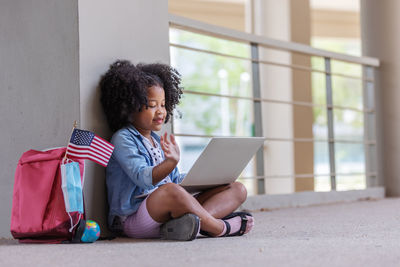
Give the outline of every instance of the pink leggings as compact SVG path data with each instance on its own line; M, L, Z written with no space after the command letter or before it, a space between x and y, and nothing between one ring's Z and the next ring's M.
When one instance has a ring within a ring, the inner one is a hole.
M133 214L129 216L125 221L123 226L124 232L128 237L137 238L160 238L160 229L161 223L156 222L149 214L147 208L146 201L147 203L147 197L140 205L138 211Z

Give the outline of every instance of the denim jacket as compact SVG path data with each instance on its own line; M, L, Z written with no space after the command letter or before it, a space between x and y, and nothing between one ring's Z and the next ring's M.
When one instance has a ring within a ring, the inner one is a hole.
M137 196L145 194L163 184L163 181L155 185L152 184L152 172L154 164L150 155L143 143L143 136L131 125L117 131L112 137L111 142L115 147L106 169L106 179L109 208L108 224L111 226L115 216L125 217L136 212L144 198L135 198ZM184 178L185 174L180 174L176 167L170 174L171 182L179 184ZM151 134L158 143L160 143L160 137L153 132Z

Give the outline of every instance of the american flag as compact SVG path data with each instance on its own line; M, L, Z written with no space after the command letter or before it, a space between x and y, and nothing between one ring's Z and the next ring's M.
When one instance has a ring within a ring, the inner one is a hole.
M67 154L73 157L91 160L105 167L106 167L111 156L113 152L114 146L108 142L101 138L97 136L92 132L78 129L74 129L69 143L67 149Z

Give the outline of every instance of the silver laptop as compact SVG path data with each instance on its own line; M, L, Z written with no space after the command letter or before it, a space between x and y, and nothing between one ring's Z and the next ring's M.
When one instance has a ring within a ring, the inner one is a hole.
M239 176L248 163L257 151L264 143L264 138L260 137L218 137L212 139L191 168L184 179L181 184L187 191L192 193L220 185L227 184L234 182Z

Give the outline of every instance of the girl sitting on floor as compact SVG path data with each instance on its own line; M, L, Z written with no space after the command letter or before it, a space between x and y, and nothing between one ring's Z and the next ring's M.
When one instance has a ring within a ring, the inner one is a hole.
M163 124L169 120L175 107L179 102L182 92L180 85L180 74L172 67L162 64L142 64L134 65L127 61L116 61L103 76L100 83L101 93L101 101L110 129L114 132L111 142L115 148L106 170L106 180L108 193L109 211L108 222L111 230L116 231L133 238L161 238L175 240L193 240L200 233L204 235L216 237L242 235L248 233L254 225L254 220L251 214L243 212L233 212L246 200L247 194L245 187L238 182L210 189L193 196L179 185L184 178L184 174L180 174L176 166L180 159L180 150L172 134L168 137L167 133L160 137L154 132L161 130Z

